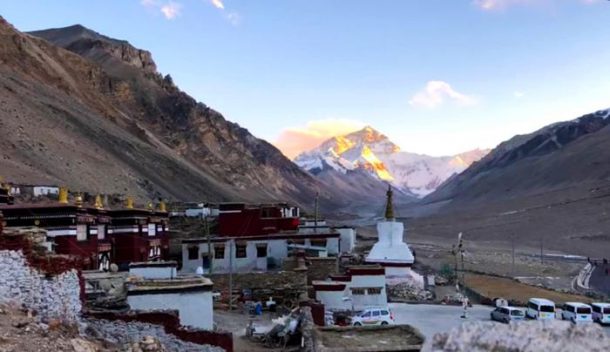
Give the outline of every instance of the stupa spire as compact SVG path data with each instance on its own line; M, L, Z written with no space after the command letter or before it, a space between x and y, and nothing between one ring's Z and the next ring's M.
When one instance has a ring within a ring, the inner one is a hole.
M388 185L388 190L386 193L387 198L386 203L385 216L386 220L394 220L393 201L393 194L392 190L391 185Z

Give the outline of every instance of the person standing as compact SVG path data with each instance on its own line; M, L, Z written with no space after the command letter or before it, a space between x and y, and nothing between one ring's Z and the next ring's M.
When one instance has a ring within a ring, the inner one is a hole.
M461 318L466 319L468 318L468 310L470 303L468 297L464 296L464 297L462 301L463 312Z

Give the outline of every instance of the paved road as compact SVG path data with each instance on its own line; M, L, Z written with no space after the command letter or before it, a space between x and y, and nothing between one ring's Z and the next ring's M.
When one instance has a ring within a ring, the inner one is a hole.
M429 351L431 346L432 338L435 334L448 331L468 321L491 321L490 314L492 307L488 306L475 305L469 309L469 319L464 319L460 318L462 311L462 306L456 306L418 304L390 303L389 306L394 314L396 324L409 324L419 329L426 338L426 342L424 346L424 350ZM609 336L610 334L610 326L603 328Z
M408 324L416 327L425 335L427 340L431 339L434 334L441 332L446 332L458 326L467 321L478 320L490 320L490 315L491 307L476 305L469 309L469 319L464 319L460 317L463 311L461 306L434 305L420 304L391 303L389 305L395 317L396 324Z
M593 288L598 291L603 292L610 297L610 274L606 276L606 270L610 270L610 264L605 264L607 265L599 264L595 269L591 275L589 282L589 286Z

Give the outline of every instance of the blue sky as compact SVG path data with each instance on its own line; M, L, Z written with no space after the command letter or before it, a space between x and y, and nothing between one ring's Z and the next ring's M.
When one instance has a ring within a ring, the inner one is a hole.
M383 132L406 151L435 155L452 154L479 147L492 147L516 134L530 132L547 124L610 106L610 2L599 0L288 0L148 0L64 1L0 0L0 14L22 31L64 26L79 23L111 37L128 40L134 45L151 51L160 71L171 75L182 89L251 131L255 135L274 143L292 156L298 150L310 147L332 134L346 132L367 124Z

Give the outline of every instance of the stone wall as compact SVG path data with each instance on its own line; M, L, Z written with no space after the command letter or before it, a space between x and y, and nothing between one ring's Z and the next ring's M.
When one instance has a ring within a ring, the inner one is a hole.
M50 275L30 266L22 250L0 250L0 302L7 303L17 303L35 311L42 318L75 321L81 312L82 305L80 297L81 292L79 272L75 269L68 270L60 274Z
M315 280L325 280L332 274L338 274L338 257L306 257L307 273L307 279L308 285L311 285L311 282Z
M81 312L84 295L84 280L81 274L82 262L77 258L69 256L50 255L37 247L36 241L27 231L10 235L6 233L0 236L0 303L18 304L34 311L42 319L59 319L65 321L75 321Z

